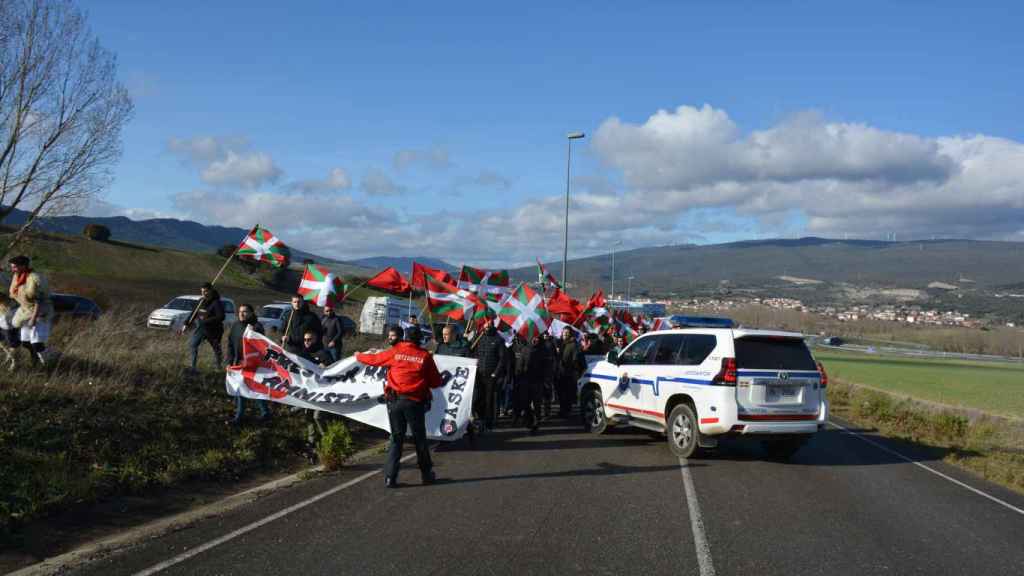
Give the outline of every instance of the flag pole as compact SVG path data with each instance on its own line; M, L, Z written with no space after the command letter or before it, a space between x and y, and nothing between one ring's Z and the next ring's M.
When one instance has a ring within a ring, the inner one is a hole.
M211 282L210 283L212 287L223 273L230 262L235 257L247 238L258 228L259 224L257 223L243 238L232 253L226 260ZM202 302L201 298L197 302L197 304L190 315L187 321L183 326L182 331L188 327L194 321Z

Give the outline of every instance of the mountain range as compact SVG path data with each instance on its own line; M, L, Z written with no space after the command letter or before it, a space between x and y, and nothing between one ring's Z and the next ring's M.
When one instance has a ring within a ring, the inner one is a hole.
M819 290L830 287L865 286L938 291L967 290L1024 290L1024 243L957 239L910 241L845 240L811 237L795 239L752 240L710 245L679 245L641 248L615 253L615 281L617 293L630 288L634 294L666 294L740 288L770 289L779 292ZM247 230L172 219L133 220L123 217L101 217L61 216L40 219L35 226L41 230L79 236L87 223L107 225L114 240L209 253L224 245L238 243ZM348 274L367 275L391 265L403 273L410 273L413 261L457 273L458 268L436 257L412 257L382 256L341 262L293 248L293 260L310 257L318 262L344 265ZM568 264L569 287L611 289L611 254L572 259ZM511 270L512 278L518 281L536 281L535 265ZM23 223L27 214L16 209L3 223L9 226ZM549 270L560 275L561 261L546 263Z

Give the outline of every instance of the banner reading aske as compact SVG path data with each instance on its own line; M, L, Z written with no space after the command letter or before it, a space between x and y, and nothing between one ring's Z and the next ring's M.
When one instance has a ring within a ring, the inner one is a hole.
M277 402L294 406L331 412L390 432L386 406L378 401L383 392L387 368L366 366L349 356L323 369L286 351L263 335L247 329L243 337L244 360L241 365L227 367L226 388L229 395ZM426 415L427 436L432 439L449 441L461 438L469 422L476 368L476 359L447 356L434 356L444 385L434 390L431 410Z

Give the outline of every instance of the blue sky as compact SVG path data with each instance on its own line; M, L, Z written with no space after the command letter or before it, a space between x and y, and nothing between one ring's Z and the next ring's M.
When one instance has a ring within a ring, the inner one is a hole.
M582 129L589 137L574 145L570 255L604 253L618 239L627 247L809 234L879 238L893 230L901 237L958 236L1024 240L1024 122L1018 108L1024 73L1024 36L1015 28L1024 18L1020 3L836 3L814 2L484 3L190 2L166 3L96 0L82 4L100 41L119 56L119 74L134 96L136 115L124 131L124 154L98 214L165 215L244 227L257 220L302 249L340 258L380 255L428 255L483 265L508 265L560 257L565 178L565 132Z

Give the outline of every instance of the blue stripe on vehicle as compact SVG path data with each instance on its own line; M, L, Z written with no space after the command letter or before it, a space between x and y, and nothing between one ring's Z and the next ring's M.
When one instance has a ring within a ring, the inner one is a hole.
M614 381L618 380L616 376L603 374L591 373L587 373L583 376L597 379L601 379Z

